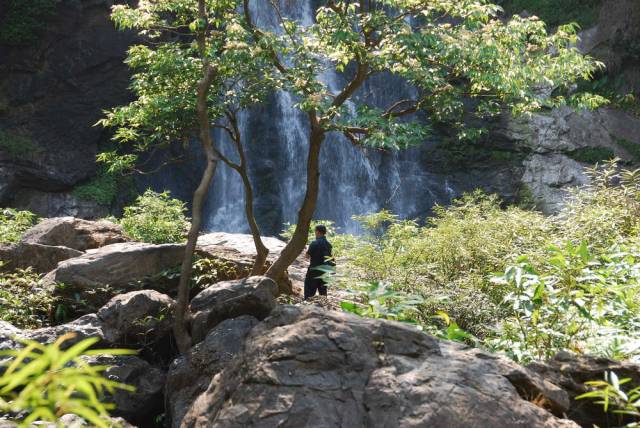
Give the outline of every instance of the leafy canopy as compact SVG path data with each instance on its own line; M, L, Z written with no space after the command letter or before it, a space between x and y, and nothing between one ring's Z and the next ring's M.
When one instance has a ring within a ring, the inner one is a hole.
M607 102L603 97L571 93L574 81L590 78L601 65L576 50L576 25L564 25L549 35L545 23L536 18L514 17L506 22L501 19L499 6L476 0L389 0L356 2L340 0L331 0L316 10L315 22L307 25L288 19L275 2L257 2L258 7L272 8L278 23L276 28L264 28L252 20L251 0L206 1L208 24L197 19L197 2L193 0L147 0L134 7L123 5L114 6L112 17L119 28L137 30L153 43L131 47L127 62L134 71L132 89L138 98L133 102L108 112L100 124L116 128L115 140L134 146L126 154L116 151L101 154L99 160L109 163L111 171L129 169L136 164L139 153L178 140L187 142L196 126L195 102L198 82L203 70L203 57L197 48L196 35L204 32L206 39L205 57L216 70L209 96L209 112L212 122L223 120L226 109L238 109L263 101L272 90L284 90L296 96L299 108L311 115L313 124L325 132L336 131L342 133L353 143L382 148L400 148L422 142L429 131L429 122L445 122L457 128L461 138L475 138L480 131L463 127L463 116L489 117L498 114L506 104L514 114L571 103L584 107L594 107ZM395 74L416 88L415 97L396 100L388 106L361 105L354 107L350 102L367 79L380 74ZM340 90L330 86L323 77L335 71L351 78ZM406 121L405 115L417 120Z
M98 124L116 128L114 139L123 144L126 153L116 150L99 154L98 160L107 163L111 172L125 171L134 167L141 153L157 147L166 147L173 141L188 142L197 126L196 98L199 81L202 77L205 58L215 71L208 93L208 113L213 124L223 122L227 115L264 99L273 84L263 70L268 68L265 61L266 53L259 47L251 43L251 38L238 11L239 1L207 1L208 26L205 33L205 52L199 52L196 36L204 24L197 19L197 0L152 0L142 2L136 7L118 5L113 7L112 18L120 29L135 29L150 41L148 45L137 45L130 48L126 62L134 72L131 88L137 97L132 103L110 110Z

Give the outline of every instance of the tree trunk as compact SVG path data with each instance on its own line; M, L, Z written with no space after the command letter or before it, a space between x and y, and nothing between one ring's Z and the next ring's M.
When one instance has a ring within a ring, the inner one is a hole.
M270 250L265 246L262 240L260 230L254 215L253 194L252 185L248 176L246 156L242 145L241 134L238 124L237 116L235 112L228 112L227 116L232 128L232 139L235 145L240 161L239 165L234 165L229 162L225 162L238 172L241 177L243 183L245 194L245 210L246 218L250 228L256 251L256 257L250 275L262 275L264 272L264 267Z
M284 277L285 271L295 260L303 250L307 242L309 229L316 207L319 190L320 169L319 171L320 150L325 137L325 131L312 119L309 141L309 149L307 163L307 179L305 196L301 207L298 213L298 217L295 230L292 237L271 267L267 271L265 275L279 283Z
M252 187L245 168L241 174L245 191L245 211L247 220L250 228L257 254L250 274L251 276L264 274L264 267L269 253L269 249L264 244L261 238L261 234L254 215L253 206L253 194Z
M189 297L193 258L202 222L202 209L208 193L219 159L215 151L211 134L208 108L207 103L208 93L215 75L216 71L211 65L207 56L206 47L207 17L205 0L198 0L198 18L204 27L198 29L196 39L200 56L203 62L203 78L198 82L197 91L196 110L199 129L199 138L208 163L199 184L194 193L192 207L192 220L183 257L180 274L175 312L174 334L179 352L184 355L190 348L192 341L188 326L189 318Z

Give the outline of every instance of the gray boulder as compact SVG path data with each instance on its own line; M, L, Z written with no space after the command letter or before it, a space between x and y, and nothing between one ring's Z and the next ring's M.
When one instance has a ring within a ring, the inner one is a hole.
M3 263L1 269L5 271L12 271L18 269L25 269L31 267L35 272L42 273L46 273L55 269L60 262L68 259L82 255L82 252L68 247L45 245L37 243L21 242L13 244L0 245L0 259Z
M249 332L258 322L256 318L246 315L240 317L223 321L210 331L204 340L192 348L189 353L174 360L169 369L165 391L165 407L168 419L173 427L179 427L184 416L193 401L206 390L214 376L223 370L240 350L245 338Z
M66 247L81 251L102 247L108 245L127 241L121 226L105 220L94 221L90 221L72 217L56 217L43 220L24 234L21 241L27 243Z
M92 365L105 365L110 367L103 373L107 379L133 386L136 390L132 392L126 390L116 389L113 394L107 394L104 401L115 404L115 409L111 412L115 416L119 416L134 424L143 424L152 420L153 416L162 413L163 405L163 391L166 378L165 372L136 356L106 356L83 357Z
M451 342L441 341L400 323L362 318L349 314L306 307L279 306L269 318L249 332L242 350L222 372L213 378L206 392L200 395L184 417L181 427L269 427L280 426L303 427L469 427L578 427L573 421L557 418L570 406L567 394L534 373L502 357L492 355Z
M72 334L75 336L64 343L63 348L68 348L74 344L88 338L99 338L99 345L108 346L109 344L105 337L103 324L96 314L87 314L71 322L56 326L48 327L32 330L25 330L22 335L28 339L34 340L41 343L50 344L54 342L61 336L67 334Z
M204 290L192 299L190 306L192 317L191 326L194 343L203 340L209 331L218 324L226 319L233 318L243 315L251 315L261 320L269 315L276 305L275 296L278 290L275 282L269 278L257 276L239 280L221 282L213 285Z
M174 267L180 263L185 246L178 244L168 244L160 245L132 242L127 242L108 245L97 249L87 251L84 255L63 262L45 277L45 281L49 283L62 283L66 287L56 288L58 294L66 298L75 298L77 294L91 307L97 308L108 302L111 297L122 292L132 291L139 287L134 282L158 274L162 271Z
M97 316L101 322L105 338L109 342L124 346L145 347L161 341L170 335L173 322L173 314L175 302L170 297L153 290L141 290L115 296L97 312Z
M621 361L614 361L604 358L599 358L583 355L578 355L566 352L561 352L545 363L538 362L530 364L528 368L534 371L550 382L560 387L567 392L570 398L570 408L566 411L567 417L575 421L581 426L620 426L634 421L630 419L622 424L617 415L604 412L601 405L595 405L591 399L575 400L577 396L589 391L589 387L584 382L604 379L607 372L614 372L621 379L630 377L632 387L640 385L640 364Z

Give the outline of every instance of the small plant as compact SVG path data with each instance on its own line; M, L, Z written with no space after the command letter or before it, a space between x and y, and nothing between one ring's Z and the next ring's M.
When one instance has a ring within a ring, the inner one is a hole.
M0 273L0 319L21 328L38 328L48 324L55 315L56 301L51 291L44 286L41 275L29 268L9 273Z
M14 46L27 44L35 40L39 31L45 28L44 19L52 15L55 11L56 4L55 0L7 0L7 12L0 26L0 43Z
M29 136L24 132L11 132L0 128L0 151L4 152L12 158L17 159L28 157L28 156L37 152L37 148Z
M579 162L586 163L595 164L599 162L607 161L615 158L615 154L610 148L602 147L583 147L570 152L568 154L570 157Z
M19 241L24 233L36 223L36 215L28 211L20 211L9 208L4 209L0 209L0 244L5 243L14 243Z
M64 350L63 345L74 338L76 334L70 333L58 338L53 344L45 345L29 340L21 340L25 348L0 352L1 356L10 357L1 363L5 370L0 379L0 409L4 412L20 416L21 427L26 427L37 421L57 422L60 417L66 414L75 414L99 428L109 428L109 410L114 408L113 404L103 403L105 393L112 393L117 389L135 392L134 387L107 379L103 375L108 366L92 366L82 357L102 355L131 355L133 351L121 349L97 350L89 350L99 339L91 338L81 341Z
M640 386L634 387L625 391L621 386L630 383L630 378L619 379L617 375L613 372L605 372L605 380L589 381L584 384L594 389L575 398L578 399L596 399L595 403L602 405L605 413L612 413L619 416L619 422L625 424L624 427L637 427L640 423ZM626 423L625 419L634 421Z
M171 198L169 192L157 193L147 189L144 194L138 197L134 205L125 208L123 217L120 222L126 234L131 238L139 241L157 244L168 243L178 243L184 241L189 225L188 219L185 214L187 210L184 202Z
M364 284L350 291L355 297L354 301L343 301L340 305L343 310L365 317L372 318L380 318L415 323L415 314L417 311L417 307L423 300L418 296L409 295L398 291L393 291L388 283L379 282L375 282L370 284Z
M198 289L203 289L218 282L227 280L236 279L249 274L250 268L243 272L238 272L238 269L232 263L216 258L198 258L193 264L193 273L192 278L194 287Z
M86 183L79 185L73 190L73 194L80 199L92 200L101 205L110 206L116 197L119 189L117 176L108 172L106 168L100 168L97 173L96 177Z

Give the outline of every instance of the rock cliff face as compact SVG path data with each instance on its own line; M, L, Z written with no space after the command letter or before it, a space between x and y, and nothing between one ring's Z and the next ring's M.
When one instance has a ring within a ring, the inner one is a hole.
M109 137L101 128L93 126L100 117L102 110L127 101L128 95L129 73L123 62L128 46L135 42L134 34L116 31L108 18L109 8L115 2L110 0L61 0L56 3L55 13L46 20L46 30L37 33L38 40L25 46L0 45L0 205L12 205L25 207L44 215L75 215L89 217L103 213L91 202L81 201L69 194L73 186L90 178L96 173L95 156L101 146L108 142Z
M0 206L12 206L29 209L43 216L99 217L107 214L109 208L75 196L72 189L96 176L95 154L110 143L108 133L93 125L102 115L101 111L128 101L129 71L123 63L127 48L136 41L135 35L115 30L108 18L110 6L126 0L58 0L54 14L46 19L46 29L37 34L37 41L25 46L13 47L0 44ZM378 159L372 165L382 178L373 179L355 171L349 186L331 192L353 199L356 194L359 199L341 212L336 202L318 216L348 219L356 211L374 210L386 206L407 216L423 216L434 202L446 203L462 192L481 187L513 201L524 193L530 193L537 205L546 212L556 212L566 198L566 188L588 182L582 170L586 164L579 154L586 149L596 149L636 162L640 148L640 120L626 113L608 108L595 112L576 113L565 109L538 114L528 121L510 120L499 124L492 147L469 162L443 161L431 143L409 153ZM272 141L298 137L302 129L275 130L273 115L280 114L286 100L278 98L272 106L258 109L249 122L249 137L263 142L251 149L250 167L256 187L256 207L263 231L275 234L295 210L295 197L301 190L292 185L300 172L294 161L280 158ZM583 32L580 49L605 62L611 79L620 77L624 83L619 90L637 94L640 90L640 3L634 0L605 0L596 26ZM232 175L229 181L219 180L226 188L215 188L210 203L210 226L228 225L229 230L240 231L245 222L235 221L236 205L241 208L241 189ZM188 199L196 182L197 168L175 169L146 183L173 190L176 195ZM363 96L383 100L386 91L396 91L399 87L386 81L373 84ZM348 152L332 150L326 155L331 163L342 165L344 161L336 158ZM497 146L506 157L491 158L487 153ZM344 183L330 177L325 185L334 188ZM285 180L278 176L282 171L290 171Z

